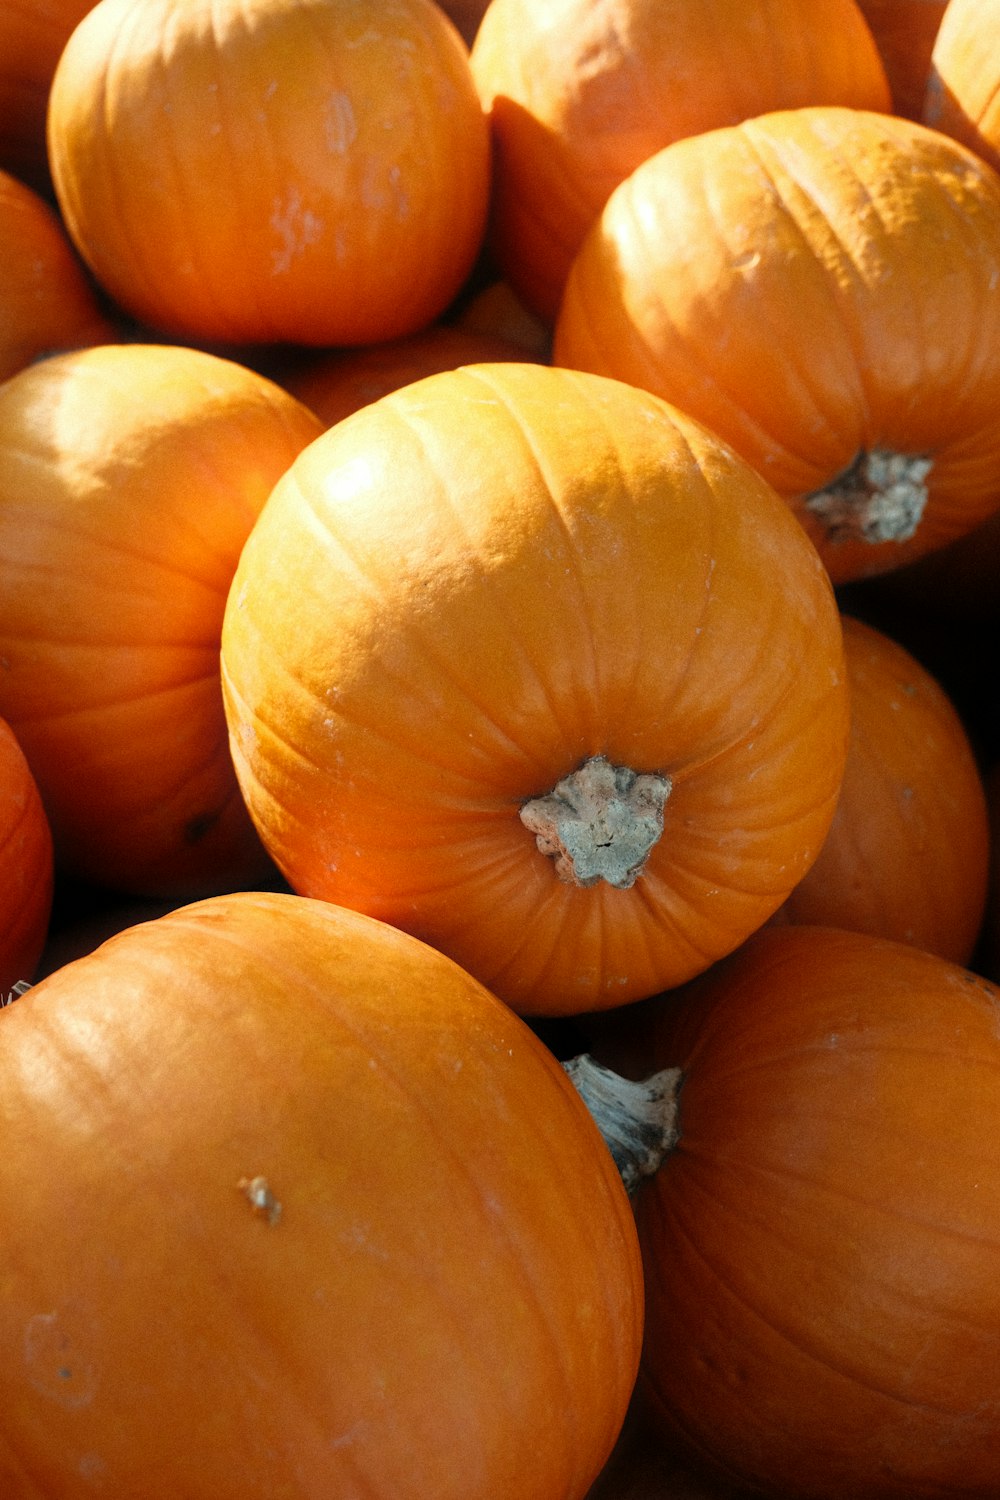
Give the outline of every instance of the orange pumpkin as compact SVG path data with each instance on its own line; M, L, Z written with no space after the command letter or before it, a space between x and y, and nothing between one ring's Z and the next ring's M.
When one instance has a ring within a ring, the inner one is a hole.
M0 287L0 380L5 379L41 355L56 350L114 341L119 333L103 312L55 212L39 194L9 174L0 171L0 265L4 266Z
M319 416L327 426L381 397L427 375L471 363L524 359L524 349L502 336L438 324L405 338L356 350L330 351L298 359L280 375L280 383Z
M922 117L924 121L969 146L995 168L1000 168L1000 56L997 45L1000 7L996 0L949 0L934 42Z
M795 923L841 927L907 942L962 964L971 962L984 913L989 867L990 832L985 793L973 746L957 709L937 681L911 653L884 632L848 616L843 621L852 714L850 746L836 813L819 857L782 907L780 917Z
M544 363L549 362L551 353L551 328L528 310L509 284L501 279L490 281L470 295L456 311L455 325L473 332L500 336L523 347L525 358L532 358Z
M0 1320L0 1475L5 1500L81 1495L96 1486L119 1500L277 1500L365 1496L367 1500L581 1500L614 1445L635 1379L643 1324L638 1242L627 1196L596 1128L559 1064L525 1024L449 960L407 936L364 917L291 895L241 893L194 904L127 931L46 979L0 1015L0 1098L7 1146L0 1161L0 1232L5 1248Z
M236 774L265 844L293 889L379 916L442 948L514 1006L531 1013L568 1013L614 1006L680 981L732 948L776 909L816 856L832 816L846 755L847 699L839 618L827 575L786 505L714 436L655 398L621 383L533 364L478 365L427 377L354 413L307 447L276 487L245 545L229 595L222 638L223 684Z
M46 116L50 84L60 55L75 26L93 6L96 0L5 0L0 7L0 170L8 171L41 192L51 189L46 146Z
M859 7L870 27L884 64L891 90L893 111L908 118L921 119L930 71L932 48L948 0L858 0Z
M270 381L233 362L187 348L120 343L54 356L17 373L0 387L0 712L10 720L39 785L54 833L58 866L68 874L143 895L179 896L264 880L270 869L242 804L228 754L218 671L219 636L226 594L241 546L272 486L299 451L323 429L317 417Z
M47 934L53 894L53 854L51 833L38 788L19 743L9 725L0 718L0 1006L4 1005L18 981L30 981L36 972Z
M836 583L890 570L971 530L1000 504L1000 302L994 294L1000 260L1000 177L968 149L918 123L862 110L816 107L774 113L670 145L644 164L615 192L573 265L555 334L553 361L634 382L676 403L719 433L786 498L810 534Z
M890 108L889 86L878 50L854 0L711 0L493 0L482 20L472 48L472 69L492 127L495 157L490 243L502 271L530 309L551 324L572 258L612 190L645 159L674 140L770 110L810 103L833 103L873 109Z
M659 1169L634 1195L648 1290L643 1384L662 1430L685 1450L719 1465L726 1478L776 1500L910 1500L992 1500L1000 1491L1000 1310L996 1285L1000 1238L1000 990L973 973L909 946L831 928L767 928L683 992L664 998L656 1023L655 1060L680 1070L676 1140Z
M94 273L116 301L144 325L190 340L238 343L285 341L314 345L359 344L403 336L431 322L450 302L471 269L483 236L489 188L489 133L471 76L468 53L450 20L427 0L266 0L100 0L74 33L60 59L52 87L48 134L54 184L69 231Z

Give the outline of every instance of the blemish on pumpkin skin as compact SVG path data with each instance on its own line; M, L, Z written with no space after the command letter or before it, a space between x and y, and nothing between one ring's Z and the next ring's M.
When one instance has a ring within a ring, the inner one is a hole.
M27 1322L24 1339L24 1359L29 1381L39 1393L68 1410L80 1409L92 1401L98 1386L96 1373L79 1348L78 1341L57 1310L35 1314Z
M266 1219L267 1223L273 1226L279 1221L282 1211L282 1204L274 1195L266 1178L260 1174L252 1177L242 1177L236 1185L245 1195L255 1213Z

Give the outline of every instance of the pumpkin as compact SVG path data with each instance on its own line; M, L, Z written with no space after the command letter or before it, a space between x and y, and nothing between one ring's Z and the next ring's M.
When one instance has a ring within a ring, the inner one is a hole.
M0 381L5 379L44 354L60 349L114 341L118 335L114 326L104 314L58 218L48 202L27 185L0 170L0 263L5 268L0 288Z
M919 123L862 110L809 107L773 113L670 145L639 167L615 192L573 264L555 333L553 362L639 384L678 404L719 433L783 495L812 538L836 584L889 571L969 531L996 510L1000 489L1000 303L994 294L1000 262L1000 177L968 149Z
M218 670L219 637L226 596L242 543L276 479L323 427L316 416L271 382L234 362L190 348L118 343L57 355L22 370L0 386L0 708L13 727L38 784L53 830L58 868L69 875L139 895L184 898L270 878L271 868L244 809L229 758Z
M54 185L69 232L102 286L141 324L190 342L361 344L414 333L444 310L468 275L483 237L490 181L488 128L472 79L467 50L453 25L431 0L100 0L70 38L53 80L47 132Z
M1000 1317L996 1272L1000 1244L1000 991L984 978L911 946L833 928L765 928L686 989L663 997L655 1018L650 1062L665 1065L654 1090L640 1091L643 1108L661 1097L660 1124L676 1131L660 1167L642 1179L634 1194L646 1278L647 1310L642 1390L665 1438L729 1480L777 1500L992 1500L1000 1490Z
M528 310L509 284L502 279L495 279L472 291L456 310L455 325L472 332L500 336L523 347L525 357L543 363L549 363L551 351L551 328Z
M76 25L93 6L96 0L5 0L0 9L0 170L8 171L37 190L47 193L51 188L46 147L46 114L50 84L59 56Z
M844 639L852 713L850 747L834 820L817 860L781 908L779 917L795 923L842 927L915 944L963 965L971 962L984 913L988 877L990 836L986 797L974 747L952 699L918 660L886 633L854 617L844 617Z
M925 93L930 72L932 48L948 0L858 0L859 7L869 25L881 55L891 90L893 111L913 120L922 118Z
M567 1014L621 1004L689 976L738 943L775 910L817 854L832 817L847 749L847 697L839 616L823 565L785 504L713 435L647 393L603 378L517 362L471 366L430 376L362 408L310 443L277 484L244 546L228 597L222 635L222 679L232 754L241 789L265 845L292 888L384 919L441 948L512 1005L530 1014Z
M501 270L530 309L551 325L573 256L612 190L646 158L674 140L774 109L819 102L888 110L891 100L883 63L854 0L745 0L738 8L725 0L522 0L493 0L483 17L472 48L472 71L491 125L494 148L494 185L489 242Z
M51 832L35 780L17 739L9 725L0 718L0 1006L6 1004L16 984L30 981L36 972L47 935L53 892L53 853Z
M1000 5L984 0L949 0L934 42L922 116L925 122L967 145L995 168L1000 167L1000 107L997 96L1000 79L1000 60L997 48L997 28L1000 23Z
M614 1445L636 1376L643 1321L638 1242L627 1196L593 1122L557 1061L522 1021L449 960L408 936L357 914L285 893L239 893L198 902L128 930L45 979L1 1015L0 1102L6 1146L0 1168L4 1262L0 1308L0 1476L6 1500L83 1496L97 1486L118 1500L325 1499L363 1494L371 1500L581 1500Z
M280 383L321 418L328 426L380 397L425 376L470 363L525 359L525 349L505 337L438 323L409 337L355 350L333 350L297 358L280 376Z

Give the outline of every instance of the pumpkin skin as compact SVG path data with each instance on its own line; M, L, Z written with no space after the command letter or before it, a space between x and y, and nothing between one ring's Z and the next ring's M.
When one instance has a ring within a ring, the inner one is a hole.
M53 892L53 853L51 832L35 780L14 733L6 722L0 719L0 1005L4 1004L17 981L30 981L36 973L47 935Z
M996 42L1000 8L994 0L950 0L934 41L922 115L925 122L968 146L995 168L1000 168L1000 108L996 99L1000 76Z
M54 210L35 190L0 170L0 263L5 268L0 290L0 381L7 378L40 356L57 350L115 341L118 332L103 312Z
M845 772L831 828L815 863L781 908L779 916L794 923L840 927L911 943L962 965L971 962L983 918L988 880L990 835L986 795L973 747L958 711L944 689L908 650L882 631L853 617L843 618L844 641L851 701L851 736Z
M969 150L916 122L866 111L816 107L774 113L667 147L637 169L613 195L573 265L555 332L553 362L605 374L652 389L716 430L786 498L809 533L837 584L886 572L973 529L996 510L1000 484L1000 309L992 292L1000 253L1000 178Z
M918 121L922 117L925 94L930 71L932 50L947 0L858 0L858 5L872 32L884 64L891 91L893 112Z
M282 374L279 382L329 426L396 389L428 375L470 363L526 359L524 348L500 336L439 324L408 337L358 350L330 351L307 357Z
M284 341L313 345L360 344L403 336L429 323L452 300L472 266L483 236L490 180L488 128L471 78L468 53L452 23L430 0L128 0L100 0L73 34L56 69L47 122L54 185L67 226L80 252L113 298L143 325L187 340L244 343Z
M14 375L0 387L0 709L14 728L39 786L52 827L58 868L69 875L140 895L184 898L270 879L273 873L240 799L229 756L218 672L219 637L226 596L241 546L275 481L301 449L323 430L318 418L276 385L234 362L181 347L120 343L53 356Z
M552 324L572 258L612 190L645 159L674 140L771 110L815 103L835 103L857 108L889 109L890 93L881 57L854 0L746 0L737 8L726 0L547 0L492 0L471 48L472 70L491 124L494 153L490 246L507 279L532 311Z
M996 1353L1000 1330L995 1268L1000 1247L1000 1050L997 1022L1000 991L975 974L906 945L830 928L767 928L658 1011L654 1055L681 1069L678 1146L635 1198L647 1286L644 1386L663 1432L740 1482L778 1500L991 1500L1000 1490L1000 1397Z
M51 189L46 146L46 115L50 85L58 59L72 31L96 0L5 0L0 9L0 166L38 191L48 193Z
M5 1128L0 1383L5 1402L0 1471L7 1500L74 1500L101 1486L118 1500L324 1499L362 1494L374 1500L580 1499L606 1459L625 1415L640 1353L643 1291L637 1238L628 1200L608 1151L560 1065L523 1022L445 957L381 923L292 895L243 893L191 905L123 933L47 978L3 1014L0 1102ZM269 1186L254 1201L239 1184L261 1175Z
M847 704L839 618L822 564L784 504L712 434L642 391L600 378L528 363L477 365L428 377L363 408L311 443L275 488L244 548L231 588L221 637L223 689L236 775L263 842L293 889L376 915L442 948L515 1008L553 1016L619 1005L695 973L770 916L814 859L830 822L846 756ZM661 834L630 871L599 868L629 841L628 826L597 839L596 873L566 861L533 823L548 795L610 767L645 779L634 788L666 791Z

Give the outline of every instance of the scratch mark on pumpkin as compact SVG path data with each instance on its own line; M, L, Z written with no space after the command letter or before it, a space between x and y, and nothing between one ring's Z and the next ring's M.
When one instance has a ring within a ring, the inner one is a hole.
M331 94L326 107L324 122L324 133L328 148L333 153L344 154L356 139L358 131L357 123L350 97L342 91L336 91Z
M237 1185L247 1198L254 1212L265 1218L270 1225L276 1224L281 1216L282 1206L273 1193L265 1177L261 1175L256 1175L250 1178L241 1178Z
M284 199L280 197L275 200L269 222L281 240L281 246L272 252L272 273L276 275L284 274L289 270L294 259L310 245L318 242L322 233L322 221L314 214L303 206L301 193L293 187Z

